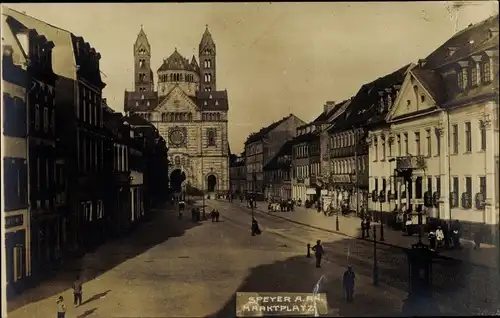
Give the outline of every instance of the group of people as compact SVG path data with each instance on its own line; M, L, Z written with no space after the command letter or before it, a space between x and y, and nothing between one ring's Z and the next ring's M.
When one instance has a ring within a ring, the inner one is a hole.
M81 305L82 303L83 286L83 282L81 281L80 276L77 276L76 279L73 284L74 306L77 307ZM66 316L66 307L63 296L59 296L56 302L57 310L57 318L65 318Z
M435 250L442 247L458 249L461 248L461 243L460 241L462 233L461 232L461 225L459 221L455 220L450 226L445 222L441 222L436 226L431 227L428 237L429 241L429 245L430 249ZM474 237L475 249L479 248L482 241L482 233L479 231L477 231Z
M350 302L353 300L355 283L355 274L353 270L352 271L352 266L348 266L348 269L344 273L342 283L343 281L344 296L346 301ZM311 248L314 252L316 260L316 268L321 268L321 264L322 258L325 253L325 251L321 243L321 240L317 240L315 245Z
M272 199L268 201L268 211L276 211L280 210L282 212L287 212L294 211L295 201L291 199L285 200L279 200L281 201L273 200Z

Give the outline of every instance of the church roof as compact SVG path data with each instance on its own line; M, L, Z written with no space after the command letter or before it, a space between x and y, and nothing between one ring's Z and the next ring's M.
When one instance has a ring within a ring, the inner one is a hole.
M173 53L166 59L164 59L163 63L157 71L178 70L191 71L196 72L196 70L193 66L189 61L189 60L185 58L175 49Z
M128 112L129 111L149 111L155 108L158 104L158 99L157 92L150 91L148 92L131 92L125 91L124 106L124 111Z
M141 24L141 28L136 40L135 44L143 43L149 46L149 43L146 35L143 29L142 25Z
M196 59L194 55L193 54L191 61L191 66L197 71L199 71L199 66Z
M203 110L215 110L224 111L228 110L228 102L227 91L209 91L207 92L203 91L198 93L196 98L196 102L199 108Z
M214 48L215 48L215 44L212 38L211 34L208 29L208 25L207 24L206 28L199 45L199 51L202 51L206 46L210 46Z

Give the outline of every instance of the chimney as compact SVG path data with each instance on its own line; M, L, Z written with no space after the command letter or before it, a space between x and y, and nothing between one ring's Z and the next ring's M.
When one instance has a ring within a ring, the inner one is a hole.
M498 35L499 30L497 29L499 28L492 28L488 29L489 34L489 38L493 38L494 36Z
M327 101L324 106L324 113L328 113L329 112L334 108L336 104L335 101Z
M425 66L426 62L426 60L424 59L419 59L418 62L419 67L422 68Z

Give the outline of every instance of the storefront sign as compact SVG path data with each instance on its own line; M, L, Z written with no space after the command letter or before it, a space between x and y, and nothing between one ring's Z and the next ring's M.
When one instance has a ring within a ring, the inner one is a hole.
M316 189L312 188L307 188L306 190L306 194L309 195L315 195L316 193Z
M335 183L350 183L351 181L351 176L346 174L342 174L340 175L332 175L331 178L332 182Z
M9 216L5 217L5 228L10 228L20 226L22 226L24 222L24 218L23 215L17 215L13 216Z
M411 199L410 202L411 204L422 205L424 204L424 199Z

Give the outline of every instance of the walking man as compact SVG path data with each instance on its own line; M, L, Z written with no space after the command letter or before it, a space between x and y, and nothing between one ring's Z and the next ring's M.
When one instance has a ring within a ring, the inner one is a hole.
M345 297L346 301L350 302L353 300L353 296L355 281L355 275L353 271L351 266L348 266L348 268L345 272L343 278L343 284Z
M316 261L316 268L321 268L321 263L322 255L324 254L324 250L322 245L321 244L321 240L317 240L317 241L316 245L312 247L312 249L315 253Z
M66 309L66 305L65 307L63 296L59 296L59 297L56 303L57 305L57 318L65 318Z
M82 283L79 276L78 275L73 285L74 303L75 307L81 305L82 301Z

